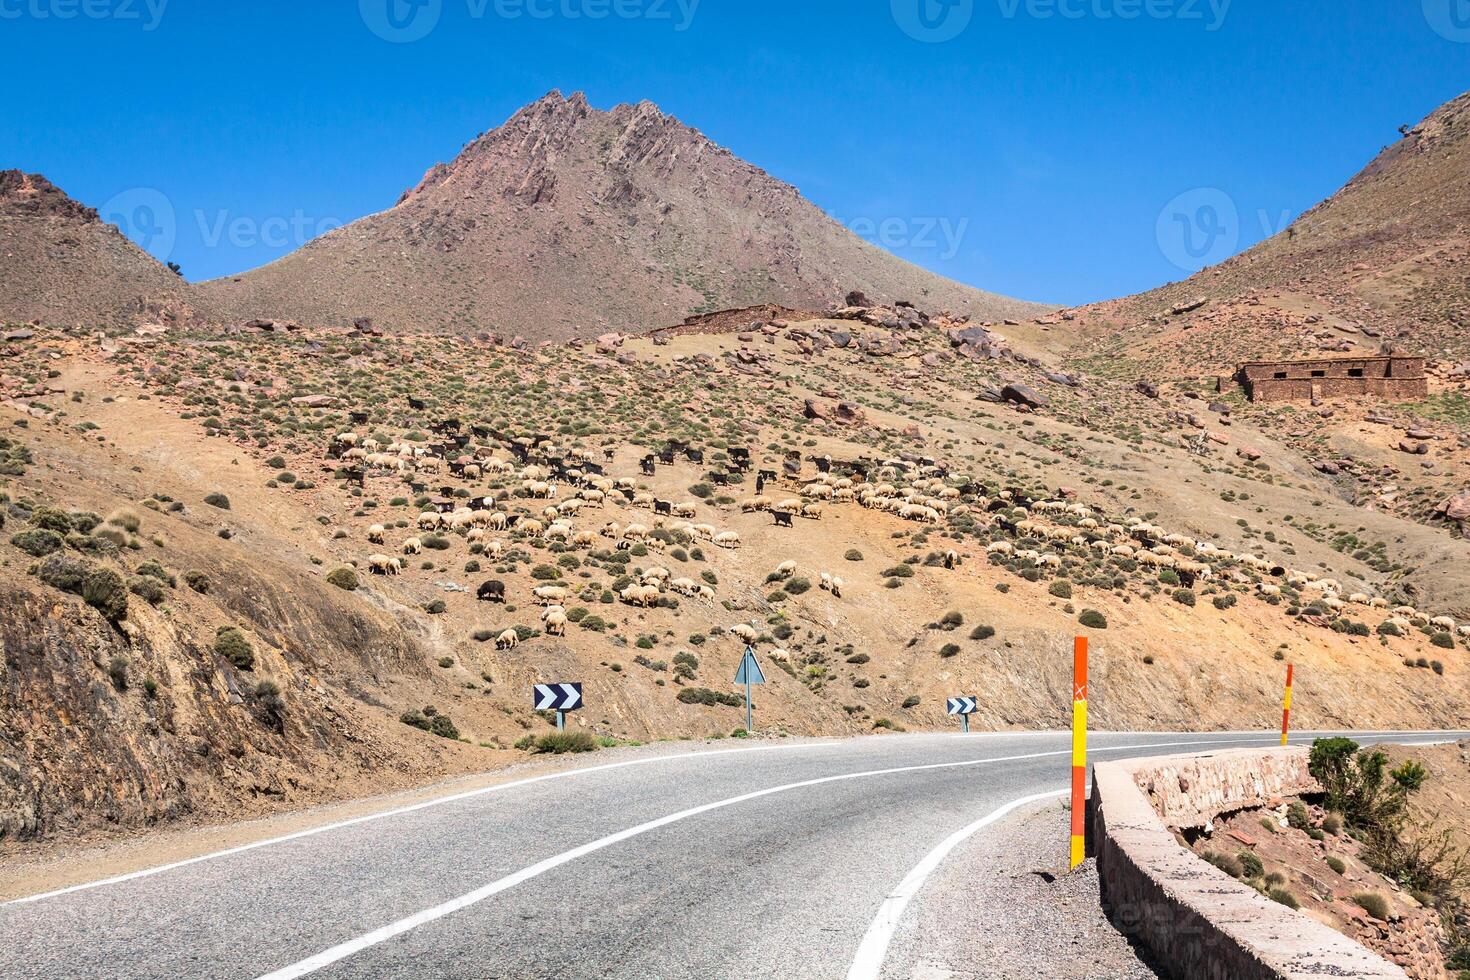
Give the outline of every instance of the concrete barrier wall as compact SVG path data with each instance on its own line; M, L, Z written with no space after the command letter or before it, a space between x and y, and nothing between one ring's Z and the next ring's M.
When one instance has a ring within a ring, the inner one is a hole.
M1321 791L1307 770L1308 750L1294 748L1270 750L1234 750L1208 754L1098 763L1094 769L1089 842L1096 855L1104 902L1114 925L1148 951L1157 970L1180 980L1251 980L1338 977L1408 980L1402 970L1327 926L1271 900L1200 859L1178 842L1174 830L1204 826L1219 814L1267 804L1276 798Z

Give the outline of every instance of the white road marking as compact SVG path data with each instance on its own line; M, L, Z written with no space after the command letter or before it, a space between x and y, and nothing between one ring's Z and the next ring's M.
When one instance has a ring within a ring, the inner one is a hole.
M567 770L431 799L420 803L326 824L157 866L1 902L0 907L35 903L52 898L141 879L197 864L423 810L544 782L663 762L701 760L715 757L747 753L832 748L853 745L854 739L696 752L630 760ZM966 735L958 733L916 733L903 737L907 739L985 739L1031 735L1064 735L1068 732L1058 730L1041 732L979 732ZM1456 740L1470 733L1424 732L1331 732L1359 737L1379 735L1402 737L1425 737L1432 740ZM1266 733L1236 732L1209 733L1229 738L1238 737L1254 741L1270 738ZM1094 735L1138 737L1189 733L1139 733L1099 732ZM1161 747L1202 744L1231 744L1222 742L1161 743ZM1294 739L1325 733L1302 732L1292 734ZM895 740L895 736L881 736L885 740Z
M1072 755L1069 749L994 758L898 767L821 777L763 789L673 813L606 836L549 858L453 899L339 944L294 964L261 976L258 980L290 980L305 976L419 927L467 908L563 865L613 845L683 820L779 793L832 783L904 773L980 766ZM1211 740L1117 746L1093 750L1107 752L1144 750L1234 743ZM1264 741L1270 736L1252 736Z
M162 865L3 902L0 906L28 904L59 896L139 879L200 863L359 825L539 783L648 764L744 753L835 747L845 743L834 741L720 750L653 757L579 768L528 778L436 798L416 804L369 814L205 854Z
M995 823L1021 808L1034 803L1066 795L1069 790L1063 789L1019 799L958 830L928 853L885 899L863 938L847 976L847 980L878 980L893 934L909 903L952 850L977 832Z

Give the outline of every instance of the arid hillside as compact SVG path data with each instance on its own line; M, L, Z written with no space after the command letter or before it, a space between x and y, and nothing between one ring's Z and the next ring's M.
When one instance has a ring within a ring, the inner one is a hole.
M1397 139L1343 188L1278 235L1181 283L1082 310L1073 325L1084 355L1126 357L1138 364L1188 373L1229 373L1239 361L1391 347L1443 359L1457 366L1470 362L1470 93L1442 106L1416 126L1405 126Z
M394 207L346 226L263 268L203 285L204 292L237 318L288 317L311 325L342 326L366 316L387 332L491 332L535 341L594 337L607 331L638 332L678 322L689 315L765 303L817 310L854 288L879 301L908 300L922 307L995 318L1029 315L1040 307L972 289L927 272L859 239L781 182L646 102L599 112L582 96L553 92L467 145L455 160L432 168Z
M732 677L746 643L755 646L770 682L758 692L756 724L764 733L835 734L946 727L945 696L979 696L978 728L1061 727L1067 722L1071 637L1093 637L1095 724L1107 729L1268 729L1277 723L1285 662L1297 667L1295 717L1302 727L1464 727L1470 723L1470 549L1460 524L1361 508L1283 434L1280 418L1248 415L1236 397L1202 432L1177 421L1200 392L1169 381L1154 397L1123 381L1062 373L989 328L904 307L857 307L815 319L528 349L453 336L402 338L329 328L247 333L176 329L95 337L90 330L44 328L2 347L0 627L0 827L6 842L266 812L503 765L552 723L530 709L534 681L583 681L589 702L570 724L608 742L728 735L744 723ZM1445 421L1446 451L1464 461L1465 424Z
M117 228L102 221L95 210L75 201L41 175L11 170L0 172L0 321L19 325L37 321L49 324L98 327L162 325L195 322L207 304L201 304L193 288L126 238Z

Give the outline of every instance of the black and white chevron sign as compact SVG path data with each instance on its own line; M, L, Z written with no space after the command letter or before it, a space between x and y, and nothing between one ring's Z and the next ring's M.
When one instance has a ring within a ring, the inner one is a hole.
M977 709L977 700L972 697L947 698L947 710L949 715L967 715L975 713Z
M534 686L534 710L555 710L560 711L573 710L583 706L582 683L560 683L558 684L539 684Z

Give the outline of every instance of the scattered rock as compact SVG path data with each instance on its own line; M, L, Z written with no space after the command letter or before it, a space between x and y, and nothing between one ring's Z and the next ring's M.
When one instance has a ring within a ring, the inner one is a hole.
M1032 388L1023 384L1014 384L1006 384L1001 391L1002 397L1007 401L1034 409L1049 406L1049 399Z

